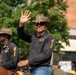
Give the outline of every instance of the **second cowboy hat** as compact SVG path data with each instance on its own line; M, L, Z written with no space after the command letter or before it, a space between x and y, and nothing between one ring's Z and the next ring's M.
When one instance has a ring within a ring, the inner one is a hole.
M46 26L50 26L50 22L47 21L45 16L43 14L39 14L36 16L36 20L31 22L34 24L42 22L45 22L46 24Z
M2 28L0 32L0 36L2 34L6 34L12 36L12 30L9 28Z

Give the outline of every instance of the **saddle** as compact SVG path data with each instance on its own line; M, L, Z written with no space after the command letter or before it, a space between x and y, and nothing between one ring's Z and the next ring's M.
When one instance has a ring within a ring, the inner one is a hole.
M0 67L0 75L31 75L30 70L21 68L22 69L19 69L14 72L13 72L9 70L4 69L6 68Z

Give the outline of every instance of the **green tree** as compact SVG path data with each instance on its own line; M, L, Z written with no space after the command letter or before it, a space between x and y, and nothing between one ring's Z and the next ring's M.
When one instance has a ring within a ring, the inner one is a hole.
M65 18L65 15L63 14L66 10L67 6L66 2L65 2L62 0L0 0L0 28L5 27L10 27L13 31L13 37L14 35L13 39L10 39L17 44L22 55L22 52L25 56L26 57L28 53L29 48L29 44L21 40L17 37L17 28L19 23L19 19L21 14L21 12L23 12L28 9L29 10L31 11L31 20L35 19L35 16L40 13L43 13L50 22L51 24L52 25L48 28L48 32L53 35L56 41L56 44L55 49L59 52L62 47L63 49L62 43L60 42L65 42L67 46L68 44L69 46L69 40L68 42L69 34L68 32L69 28L67 26L67 22ZM29 33L34 33L33 25L31 25L31 21L29 21L25 26L25 31Z

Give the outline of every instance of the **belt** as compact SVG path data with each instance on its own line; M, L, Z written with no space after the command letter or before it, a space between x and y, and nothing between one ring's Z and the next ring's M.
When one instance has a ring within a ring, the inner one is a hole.
M51 67L51 65L37 65L39 66L35 66L31 67L31 69L35 68L44 67Z

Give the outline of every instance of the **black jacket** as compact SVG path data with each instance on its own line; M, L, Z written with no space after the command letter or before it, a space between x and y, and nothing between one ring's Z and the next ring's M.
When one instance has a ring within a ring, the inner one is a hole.
M50 61L52 54L53 51L55 46L55 41L53 37L52 38L51 34L49 34L46 32L41 36L34 35L32 34L33 35L24 33L24 28L23 27L19 27L18 30L18 34L19 38L20 38L25 41L30 43L30 49L28 58L29 62L29 65L32 67L45 66L49 66L50 65Z
M13 71L17 68L17 64L19 61L19 54L17 46L13 43L11 42L10 41L7 45L2 47L1 54L2 60L1 58L2 62L1 60L0 66L3 66L5 69Z

